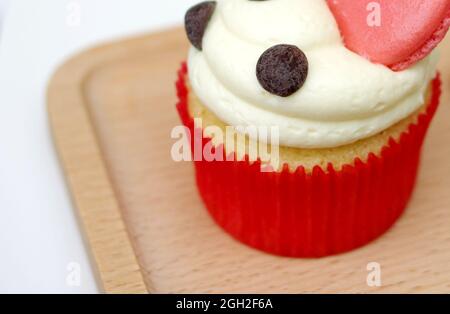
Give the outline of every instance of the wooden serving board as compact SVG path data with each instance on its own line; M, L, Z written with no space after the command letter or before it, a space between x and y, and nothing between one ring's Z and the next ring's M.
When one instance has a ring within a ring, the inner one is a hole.
M169 155L173 141L169 135L173 127L180 124L175 107L176 100L174 84L177 70L187 52L187 43L181 28L160 33L123 41L92 49L77 56L62 66L51 80L48 93L49 114L55 141L67 179L106 292L197 293L310 293L450 292L450 61L444 60L441 66L445 92L442 103L427 140L416 193L405 215L385 236L361 249L346 254L320 259L289 259L268 255L249 248L235 241L214 224L201 202L196 190L193 167L190 163L174 163ZM366 280L369 273L366 268L371 261L381 265L382 287L368 287ZM449 56L450 46L447 41L442 56Z

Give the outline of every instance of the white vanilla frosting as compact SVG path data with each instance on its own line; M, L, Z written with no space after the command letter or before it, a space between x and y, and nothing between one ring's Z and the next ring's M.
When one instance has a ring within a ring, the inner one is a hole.
M226 123L233 126L279 126L280 145L303 148L329 148L351 143L381 132L418 110L423 104L428 85L436 73L437 53L432 54L407 70L395 72L382 65L375 64L347 49L344 45L336 22L325 0L275 0L261 1L239 0L219 0L203 39L203 50L191 49L188 63L190 84L205 106ZM303 87L291 96L284 98L271 94L259 84L256 74L256 65L261 55L269 48L279 44L290 44L299 47L307 56L309 64L309 74Z

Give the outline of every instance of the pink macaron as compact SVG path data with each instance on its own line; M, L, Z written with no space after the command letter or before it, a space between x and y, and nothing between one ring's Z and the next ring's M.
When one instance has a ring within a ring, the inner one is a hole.
M375 63L379 63L389 67L395 71L403 70L424 58L442 41L450 26L450 0L330 0L326 0L336 20L347 48Z

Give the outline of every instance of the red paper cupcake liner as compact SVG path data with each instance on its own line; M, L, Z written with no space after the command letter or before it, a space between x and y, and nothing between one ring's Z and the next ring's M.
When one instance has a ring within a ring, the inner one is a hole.
M261 172L261 162L249 162L248 156L242 161L196 161L195 166L198 189L207 208L214 219L221 227L238 240L250 246L272 254L294 257L321 257L345 252L367 244L387 231L402 214L410 198L415 185L421 150L424 138L438 106L441 92L441 82L438 74L432 85L432 97L426 112L419 116L417 123L411 125L400 137L398 141L391 139L380 153L371 153L365 162L356 157L353 165L347 165L338 171L330 163L326 170L317 165L310 174L301 166L294 173L285 165L281 172ZM188 111L188 90L185 83L187 68L183 63L177 83L179 101L177 108L183 124L194 134L194 122ZM202 143L203 147L212 140L203 137Z

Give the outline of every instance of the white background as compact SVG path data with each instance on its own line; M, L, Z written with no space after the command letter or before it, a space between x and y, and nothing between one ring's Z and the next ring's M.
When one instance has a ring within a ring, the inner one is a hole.
M72 54L89 46L111 39L154 30L181 23L187 7L199 1L193 0L0 0L0 292L7 293L94 293L99 291L95 279L95 272L91 267L88 248L83 243L82 234L77 221L51 139L46 111L45 96L47 81L57 66ZM68 285L66 281L71 263L80 266L80 286Z

